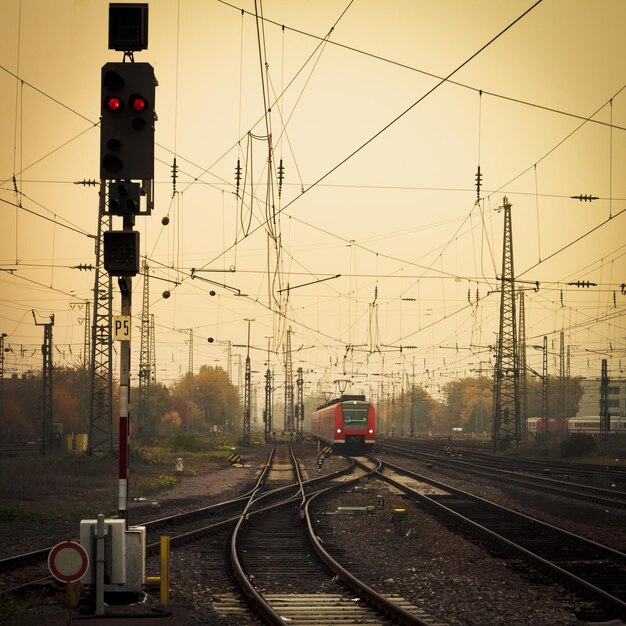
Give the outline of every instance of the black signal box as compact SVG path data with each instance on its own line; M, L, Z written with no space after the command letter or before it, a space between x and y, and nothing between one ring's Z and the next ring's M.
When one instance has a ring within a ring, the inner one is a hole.
M100 178L104 180L154 180L154 164L155 80L153 67L147 63L134 63L112 62L102 66Z
M117 51L130 52L143 50L148 48L148 3L109 3L109 41L108 48Z
M103 239L104 249L104 266L106 271L113 276L135 276L139 271L140 232L136 231L129 231L105 231Z

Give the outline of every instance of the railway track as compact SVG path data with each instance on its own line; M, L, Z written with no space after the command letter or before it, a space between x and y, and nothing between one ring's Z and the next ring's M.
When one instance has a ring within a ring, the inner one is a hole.
M423 626L431 624L424 613L400 597L385 597L370 588L340 565L319 543L308 503L327 492L356 481L361 477L307 495L296 461L292 458L292 466L300 494L270 509L265 507L262 514L252 516L259 499L251 498L248 508L233 532L230 549L231 561L237 578L250 602L267 623L284 626L285 622L295 625L314 624L318 626L355 623L385 626L395 624Z
M397 594L383 594L367 585L369 571L345 557L323 529L331 517L314 513L315 509L328 512L328 507L320 503L328 496L358 490L366 475L385 480L414 500L424 502L447 527L464 536L480 537L479 544L488 543L493 556L507 560L508 567L536 578L564 580L586 599L581 601L587 620L624 617L624 590L618 587L625 579L624 555L601 556L595 543L591 553L572 547L573 536L568 534L568 548L562 553L551 526L547 537L526 521L520 526L529 525L528 537L521 541L517 522L496 516L484 499L471 500L462 492L442 484L443 494L430 496L427 502L409 486L415 481L423 483L428 480L391 464L370 463L358 470L356 463L343 465L341 472L324 475L302 476L295 457L286 457L287 446L278 446L262 466L255 484L246 494L229 501L146 523L153 538L159 533L171 535L172 564L181 569L193 567L194 577L185 577L186 592L205 594L211 589L211 599L203 604L203 610L238 626L256 626L260 624L336 624L341 623L386 624L439 624ZM411 598L427 611L429 605L421 598ZM156 543L149 543L147 554L156 554ZM549 553L540 554L541 546L551 549ZM455 512L443 513L444 508Z
M244 496L215 505L145 523L152 537L166 529L171 536L172 559L182 563L188 558L197 570L197 586L220 590L214 595L211 608L217 615L234 619L243 626L274 622L267 615L272 615L282 626L286 615L292 624L337 624L339 618L362 624L435 624L420 618L417 611L401 598L385 598L361 584L355 576L337 564L335 573L327 569L334 560L313 540L307 539L307 534L315 536L315 531L306 506L308 501L327 489L322 483L332 480L338 481L335 488L345 485L342 475L355 470L354 464L337 472L304 481L294 454L288 459L275 457L275 447L263 467L254 487ZM44 584L56 585L49 576L33 576L30 569L21 570L28 559L41 568L41 558L47 555L48 549L0 561L5 581L19 571L29 579L4 591L9 594ZM224 548L232 531L232 546L243 540L246 547L231 548L229 561ZM147 557L157 554L158 542L147 545ZM298 587L288 588L298 580ZM239 572L234 579L231 572ZM239 554L245 555L240 563Z
M514 465L514 469L503 469L499 462L490 457L488 464L470 461L466 457L458 458L451 458L441 454L437 455L419 451L415 447L394 443L386 442L380 446L381 451L387 451L394 454L435 463L439 466L445 467L490 480L502 482L520 487L548 492L564 497L595 503L605 507L626 509L626 492L618 490L617 486L609 489L587 484L572 482L568 473L568 480L559 480L550 476L539 476L526 474L519 464Z
M583 598L586 620L593 621L626 618L626 554L591 541L447 485L389 463L372 460L362 466L371 470L378 462L381 469L375 470L378 476L425 506L451 529L488 545L494 556L505 559L517 569L527 568L537 576L548 577L568 586ZM424 483L436 489L434 493L424 493Z
M434 441L421 439L394 439L386 438L378 443L416 452L428 453L438 456L443 456L444 449L448 449L464 458L486 466L525 472L531 474L545 475L550 472L553 476L574 480L587 482L594 485L603 486L615 485L616 489L626 488L626 466L618 462L613 465L575 462L554 458L535 459L516 456L504 456L495 454L485 447L477 446L474 442L439 440Z

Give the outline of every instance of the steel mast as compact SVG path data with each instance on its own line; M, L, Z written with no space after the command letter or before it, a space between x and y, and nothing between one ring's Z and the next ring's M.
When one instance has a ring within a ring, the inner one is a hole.
M512 445L518 445L520 440L519 399L519 372L518 365L515 302L516 298L515 289L511 213L511 205L505 196L503 200L504 220L503 253L500 292L501 296L499 329L494 378L493 445L495 450L502 450Z

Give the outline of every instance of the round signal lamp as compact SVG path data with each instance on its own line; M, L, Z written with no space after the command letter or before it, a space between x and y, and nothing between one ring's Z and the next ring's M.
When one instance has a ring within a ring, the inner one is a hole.
M139 96L133 96L130 103L131 109L136 112L143 112L147 107L147 102L143 97Z
M122 107L122 102L120 98L116 96L110 96L106 98L105 103L107 110L114 112L119 111Z

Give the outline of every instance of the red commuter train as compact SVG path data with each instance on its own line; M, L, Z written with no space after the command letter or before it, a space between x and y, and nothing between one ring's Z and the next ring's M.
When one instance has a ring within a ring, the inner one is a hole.
M313 412L311 422L311 431L313 435L322 441L331 445L335 451L350 454L363 454L374 449L376 438L375 407L365 399L365 395L344 395L323 405Z

